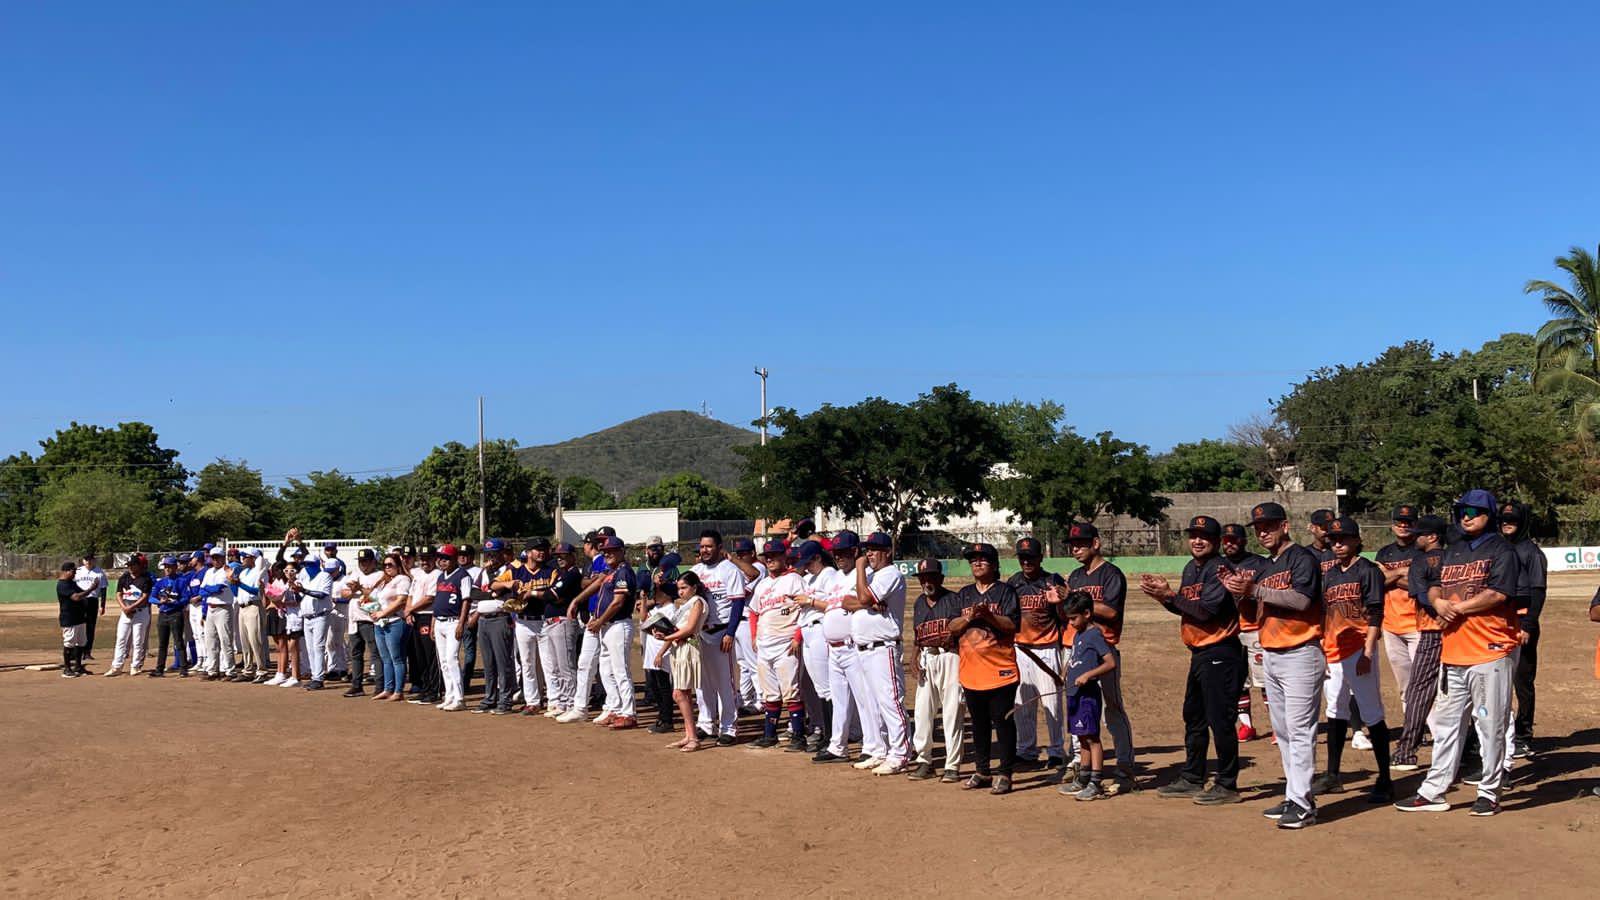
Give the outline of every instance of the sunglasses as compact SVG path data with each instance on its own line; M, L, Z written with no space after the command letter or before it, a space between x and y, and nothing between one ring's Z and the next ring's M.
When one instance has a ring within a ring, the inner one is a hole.
M383 568L397 568L395 564L391 562L387 562L383 564Z
M1459 509L1458 518L1473 518L1489 514L1488 510L1472 506L1464 506Z

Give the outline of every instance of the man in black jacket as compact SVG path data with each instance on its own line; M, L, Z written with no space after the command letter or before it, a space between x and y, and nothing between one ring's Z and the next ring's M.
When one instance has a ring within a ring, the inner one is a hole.
M1547 562L1541 549L1527 534L1528 512L1526 505L1516 500L1502 503L1500 519L1500 532L1511 543L1520 563L1516 603L1523 642L1517 654L1518 659L1513 676L1516 710L1513 722L1512 758L1526 758L1532 754L1531 744L1536 700L1535 683L1538 662L1539 620L1545 600L1547 581Z

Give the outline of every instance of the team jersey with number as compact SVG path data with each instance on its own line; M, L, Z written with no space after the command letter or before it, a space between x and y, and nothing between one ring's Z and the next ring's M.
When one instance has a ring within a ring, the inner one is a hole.
M757 584L750 605L752 613L756 620L756 637L759 642L769 645L785 644L798 637L799 608L792 598L805 592L801 576L791 570L779 576L764 575Z
M1259 623L1259 639L1263 648L1280 651L1294 649L1321 638L1324 618L1320 589L1321 565L1312 551L1298 544L1289 544L1278 556L1267 560L1256 581L1257 587L1275 590L1292 590L1309 598L1311 602L1305 610L1294 610L1261 602L1253 597L1249 602L1257 607L1253 614Z
M713 565L698 563L691 569L701 580L707 599L707 612L704 626L712 629L729 624L734 602L748 596L748 583L745 575L732 561L725 558Z
M1443 597L1454 603L1464 602L1487 590L1503 594L1504 598L1488 609L1466 615L1443 625L1441 632L1441 662L1450 665L1472 666L1508 656L1518 645L1520 631L1514 597L1519 573L1515 551L1500 534L1486 534L1473 541L1463 540L1448 547L1441 560L1439 583Z
M1222 556L1221 565L1222 574L1236 573L1246 576L1254 585L1269 562L1266 558L1257 554L1247 552L1235 557ZM1260 616L1261 604L1252 602L1241 602L1238 604L1240 621L1240 631L1245 633L1258 631L1260 627Z
M1322 574L1322 598L1325 614L1323 633L1323 646L1328 662L1333 663L1363 653L1369 627L1381 627L1384 609L1383 573L1378 565L1357 555L1348 566L1342 566L1337 562Z

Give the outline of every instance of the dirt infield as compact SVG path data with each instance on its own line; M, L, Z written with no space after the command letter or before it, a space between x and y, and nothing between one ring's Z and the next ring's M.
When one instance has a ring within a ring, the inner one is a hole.
M1367 806L1356 791L1322 806L1320 824L1303 832L1280 832L1259 815L1282 782L1276 751L1265 739L1244 746L1243 805L1211 809L1156 798L1152 790L1090 804L1069 801L1036 773L1025 774L1008 798L813 764L803 755L739 746L687 755L666 751L664 737L534 719L485 717L290 690L174 679L62 679L54 672L0 671L0 764L13 773L0 806L7 818L0 889L6 896L217 895L459 896L518 891L540 894L859 895L1012 895L1081 887L1106 894L1348 895L1352 893L1591 896L1599 873L1600 799L1577 798L1600 779L1600 684L1592 677L1596 627L1585 612L1600 576L1557 576L1547 610L1541 657L1538 757L1521 765L1498 818L1470 818L1471 788L1457 787L1450 814L1423 815ZM1147 789L1170 778L1179 760L1181 684L1186 662L1174 619L1139 595L1131 598L1124 681ZM53 610L16 606L0 609L0 666L52 658ZM109 660L115 618L101 620L97 672ZM1345 768L1371 778L1371 753L1348 751ZM1391 722L1400 718L1392 684L1387 690ZM1417 772L1398 782L1404 792L1421 780Z

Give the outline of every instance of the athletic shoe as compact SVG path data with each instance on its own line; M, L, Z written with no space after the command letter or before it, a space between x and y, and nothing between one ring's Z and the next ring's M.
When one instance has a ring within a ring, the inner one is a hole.
M512 709L505 707L497 707L492 710L490 714L494 716L503 716L512 714Z
M825 744L820 733L815 733L805 737L805 751L815 753L821 751L825 748Z
M165 673L162 669L156 669L144 674L151 678L159 678L164 677Z
M1471 808L1470 815L1477 817L1487 817L1495 815L1499 812L1500 808L1498 802L1486 797L1478 796Z
M989 792L993 795L1002 795L1009 794L1012 790L1012 777L1008 775L1000 775L995 780L994 785Z
M1469 776L1463 776L1461 780L1464 784L1476 786L1483 780L1483 774L1481 769Z
M1333 773L1324 773L1313 780L1311 787L1311 794L1341 794L1346 791L1341 776Z
M588 717L585 712L575 709L562 713L555 718L558 723L567 724L579 722L584 720Z
M284 673L276 673L270 678L262 683L268 686L279 686L285 679Z
M1162 786L1156 790L1156 796L1160 798L1187 798L1191 799L1203 791L1204 786L1180 777L1180 778L1166 785Z
M991 786L993 780L990 775L980 773L976 773L962 782L962 790L973 790Z
M907 770L907 763L903 760L887 760L881 765L871 770L873 775L878 776L891 776L905 773Z
M279 683L277 686L285 688L291 688L299 685L299 681L292 677L290 677Z
M1512 759L1520 759L1527 758L1533 755L1533 749L1531 745L1531 740L1526 738L1519 738L1514 740L1512 755Z
M102 677L115 677L121 674L119 670L115 669L111 669L106 671L107 672L102 673Z
M813 763L823 764L830 763L843 763L851 761L848 756L840 756L833 754L826 749L817 752L812 759Z
M661 734L672 733L676 729L662 722L658 721L649 725L648 732L654 734Z
M807 752L807 745L803 736L796 733L791 733L787 743L784 748L784 752Z
M1391 772L1411 772L1419 770L1420 766L1416 763L1391 763Z
M1361 731L1356 731L1351 738L1351 743L1352 749L1364 751L1368 751L1372 750L1372 742L1366 733Z
M1047 758L1046 766L1050 769L1064 769L1068 766L1066 758L1053 756Z
M1196 805L1215 806L1232 804L1240 802L1241 798L1237 791L1228 789L1214 783L1209 788L1194 797L1193 801Z
M563 708L555 706L550 706L542 713L543 717L556 719L565 714L566 710Z
M632 716L616 716L609 726L611 730L629 730L637 727L637 719Z
M599 726L604 726L609 724L616 716L610 711L603 711L600 715L591 720L592 724Z
M1065 796L1076 796L1089 782L1089 777L1085 774L1080 774L1066 781L1058 787L1058 793Z
M1316 822L1316 810L1314 806L1308 810L1301 807L1297 804L1290 802L1282 815L1277 821L1277 827L1281 829L1298 830Z
M696 727L695 730L695 736L697 741L707 741L712 739L712 735L700 728Z
M480 704L470 708L470 713L475 714L486 714L491 712L496 708L491 705Z
M313 680L310 684L306 685L305 689L308 691L319 691L324 689L324 681Z
M347 698L365 696L365 691L358 687L351 687L342 693L342 696Z
M764 734L752 742L752 746L763 749L773 747L778 744L778 740L776 736L769 736Z
M260 673L253 681L254 684L260 685L269 683L269 676L265 673Z
M1090 801L1102 799L1108 796L1102 785L1098 782L1089 781L1077 790L1071 793L1076 801ZM1064 784L1061 789L1061 793L1068 793Z
M241 672L231 676L228 680L232 683L250 682L255 679L253 675L247 675Z
M75 678L79 676L76 670L70 669L63 669L60 675L63 678Z
M735 736L731 735L719 735L716 739L716 744L720 747L726 747L733 746L736 742Z
M1242 723L1238 723L1236 729L1237 739L1241 742L1253 740L1257 738L1257 733L1253 726Z
M931 763L919 763L908 775L908 780L930 780L933 776L933 768Z
M448 712L453 712L464 711L466 707L463 701L457 700L441 707L441 711Z
M1365 796L1366 802L1373 804L1393 803L1394 795L1392 783L1380 780L1371 787Z
M1289 801L1285 800L1263 811L1262 815L1267 818L1274 820L1280 820L1290 805Z
M1034 758L1018 757L1014 764L1014 770L1019 772L1034 771L1040 769L1043 765L1039 758Z
M1449 804L1443 800L1430 800L1418 794L1394 804L1396 809L1408 812L1446 812L1449 808Z
M955 783L961 780L957 769L945 769L939 779L941 783ZM1600 788L1596 788L1597 795L1600 795Z
M872 757L865 757L852 765L859 770L869 770L874 769L884 764L885 760L880 758Z

